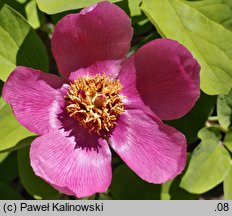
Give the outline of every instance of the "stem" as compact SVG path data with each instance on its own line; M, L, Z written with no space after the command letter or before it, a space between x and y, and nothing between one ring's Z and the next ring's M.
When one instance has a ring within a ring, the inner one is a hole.
M209 116L208 120L211 121L218 121L218 116Z
M224 133L228 132L228 129L227 129L216 123L215 122L207 121L206 123L206 127L217 127L220 131Z

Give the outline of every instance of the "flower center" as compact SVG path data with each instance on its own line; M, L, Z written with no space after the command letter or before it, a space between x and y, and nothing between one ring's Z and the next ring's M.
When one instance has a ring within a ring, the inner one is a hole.
M89 129L90 132L94 131L100 134L101 130L107 132L115 126L118 118L124 111L124 107L122 102L123 96L119 94L123 87L118 80L112 80L109 76L98 74L94 76L88 76L76 79L73 83L70 83L70 87L68 92L65 97L66 103L66 109L69 114L69 116L75 118L79 123L81 125Z

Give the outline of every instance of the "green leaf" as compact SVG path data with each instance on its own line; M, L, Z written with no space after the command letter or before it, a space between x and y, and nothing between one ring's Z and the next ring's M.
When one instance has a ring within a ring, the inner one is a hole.
M3 152L5 153L0 153L0 164L6 159L10 152Z
M6 4L15 10L19 13L28 21L31 26L35 29L39 28L41 24L45 21L45 15L40 11L38 9L37 5L36 0L1 0L0 6Z
M114 199L135 200L143 200L156 199L160 199L161 185L157 185L148 183L139 178L136 174L125 165L121 165L114 170L113 175L112 182L109 190L110 194Z
M36 29L40 27L40 23L39 16L37 8L37 5L35 0L32 0L28 2L25 7L25 10L28 22L34 29Z
M169 200L171 199L171 195L169 193L170 188L172 183L173 183L173 180L171 180L161 185L161 198L159 199L164 200Z
M193 200L197 199L199 195L189 193L187 191L180 187L180 183L182 178L185 173L186 170L185 169L182 173L175 178L163 184L162 185L161 199L164 200ZM187 159L187 163L186 167L189 163L190 159L190 154L189 153Z
M178 177L174 179L170 186L169 190L170 200L196 200L199 196L200 195L190 193L186 190L180 187L181 177L183 176L178 176Z
M191 111L180 119L170 121L166 121L166 123L174 127L183 133L184 133L187 139L188 144L190 144L197 140L197 134L199 130L203 127L204 127L205 123L207 120L213 109L216 102L217 97L215 96L211 96L207 95L202 92L200 97Z
M218 96L217 105L217 109L218 119L221 126L226 129L231 125L232 121L232 90L226 95L220 95Z
M224 141L223 142L226 147L230 150L231 153L232 151L232 129L231 127L225 135Z
M209 128L204 128L199 131L198 136L202 141L206 141L211 140L215 141L212 143L215 144L215 142L217 146L218 141L219 143L222 137L220 131L217 127L207 127Z
M201 72L200 76L201 80L201 89L206 93L212 95L228 93L232 86L232 32L228 30L221 25L211 20L195 8L190 6L186 1L174 0L169 0L165 1L161 0L143 0L142 9L151 21L156 27L158 31L163 37L167 37L178 41L190 50L201 65Z
M161 199L162 200L196 200L198 197L198 195L194 194L192 194L183 189L179 186L181 179L180 175L173 180L171 180L166 183L161 185L162 186Z
M17 160L17 156L16 152L12 152L7 155L7 157L1 162L0 163L0 171L1 175L0 176L0 180L1 182L10 183L18 177ZM7 153L1 153L0 155L5 154Z
M0 71L1 69L0 78L5 81L14 68L18 65L22 65L45 71L49 70L48 69L48 58L46 50L42 42L35 32L30 26L24 18L14 10L5 4L0 10Z
M31 146L30 145L32 142L37 136L31 136L27 137L15 143L15 145L13 145L13 146L6 149L0 151L0 153L2 153L14 151L19 149L24 148L27 146Z
M48 184L40 178L35 175L30 165L29 150L29 146L25 148L20 150L18 150L18 166L19 176L22 184L25 188L27 192L37 199L57 199L59 194L59 192L54 189Z
M143 13L142 12L140 8L140 5L142 1L143 0L128 0L128 4L130 11L130 15L131 17L135 16L139 16Z
M0 200L23 200L23 197L17 192L8 185L6 183L0 182Z
M151 23L147 18L142 12L140 8L140 4L142 3L142 0L128 0L128 4L131 20L133 25L134 33L133 43L135 42L141 43L142 38L141 35L145 35L147 32L148 34L152 32L153 27ZM135 36L141 36L137 38Z
M190 6L195 8L211 20L212 20L223 25L223 26L231 31L232 31L232 1L228 0L205 0L203 1L197 1L187 2Z
M23 0L0 0L0 10L1 8L4 4L5 4L12 8L19 13L20 13L24 18L26 14L25 13L25 2L28 0L25 0L23 3Z
M5 103L5 104L0 111L0 151L9 151L24 147L25 143L18 143L23 139L33 135L33 133L32 133L18 123L13 114L9 105ZM28 140L26 140L26 145L28 144Z
M191 193L201 194L211 189L223 181L227 175L231 166L230 161L230 156L228 151L222 145L220 140L221 136L217 128L204 128L199 132L199 136L202 140L198 147L193 151L191 159L188 167L186 172L181 181L180 186Z
M230 172L228 174L225 179L223 183L224 195L224 199L228 200L232 200L232 163L231 165Z
M100 0L87 0L89 1L83 0L65 0L67 1L61 0L37 0L37 3L40 10L46 13L50 14L54 14L65 11L76 9L83 8L95 3L100 2ZM110 0L110 2L118 2L122 0L120 0Z
M18 2L22 4L26 3L28 1L26 0L15 0ZM9 1L10 0L8 0L8 1Z

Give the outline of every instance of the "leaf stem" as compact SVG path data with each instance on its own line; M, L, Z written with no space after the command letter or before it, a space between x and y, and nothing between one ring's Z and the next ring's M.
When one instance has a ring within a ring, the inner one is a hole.
M208 120L206 123L206 127L217 127L221 132L225 133L229 132L227 131L229 130L216 123Z
M209 116L208 121L218 121L218 116Z

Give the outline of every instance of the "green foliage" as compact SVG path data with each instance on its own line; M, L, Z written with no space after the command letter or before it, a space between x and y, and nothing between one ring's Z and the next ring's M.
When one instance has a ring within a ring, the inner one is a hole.
M36 0L1 0L0 2L0 6L6 4L15 10L23 16L34 29L36 29L40 27L42 22L44 21L45 16L38 10Z
M15 0L18 2L22 4L26 3L28 0Z
M110 187L109 192L113 199L119 199L130 200L128 199L137 200L157 199L168 200L195 199L199 196L190 193L183 189L179 186L182 176L182 174L175 179L167 182L162 185L157 185L148 183L144 181L125 165L121 165L115 169L113 175L112 182Z
M215 21L215 22L219 23L229 30L231 31L232 29L232 1L230 0L206 0L202 1L195 1L187 2L190 6L195 8L211 20Z
M40 19L37 7L36 0L32 0L28 2L25 7L26 16L29 24L35 29L39 28L40 26Z
M45 71L49 70L48 69L48 57L44 46L40 39L34 31L22 16L14 10L5 4L0 10L0 71L1 69L0 78L5 81L14 68L18 65L22 65ZM30 51L34 50L34 52Z
M83 8L95 3L100 2L99 0L87 0L89 1L83 0L65 0L67 1L59 0L48 0L50 1L44 0L37 0L37 3L40 10L46 13L50 14L54 14L65 11L76 9ZM117 2L122 0L110 0L110 2Z
M224 188L224 198L228 200L232 200L232 164L230 170L230 171L226 177L223 184Z
M142 0L128 0L128 4L130 11L130 16L133 17L137 17L142 15L142 11L140 9L140 2L141 4Z
M17 65L24 65L35 68L43 70L48 70L48 59L45 47L39 38L22 16L5 4L0 10L0 68L1 72L0 77L2 80L6 80L8 76L15 67ZM15 118L13 114L9 105L4 102L2 98L0 98L0 151L10 151L25 147L30 144L33 138L27 138L28 136L32 136L33 134L23 127ZM4 83L1 80L1 90ZM35 50L32 54L31 50Z
M224 141L223 142L226 147L230 150L231 153L232 151L232 129L231 127L225 135Z
M165 1L161 0L143 0L142 8L145 13L153 24L154 24L158 31L163 37L167 37L178 41L185 46L192 52L194 56L199 62L201 66L201 89L206 93L212 95L228 93L232 86L232 33L222 25L210 19L195 8L190 6L186 1L174 0L169 0Z
M33 135L31 132L30 132L19 123L15 118L13 114L9 105L5 103L5 104L0 110L0 152L3 151L9 151L17 149L29 144L31 140L26 140L26 143L20 142L21 140Z
M211 189L223 181L227 175L230 169L231 164L230 163L230 155L226 149L223 146L221 142L221 135L218 129L214 127L209 128L203 128L199 133L199 138L202 140L199 146L194 150L188 167L186 172L181 181L180 186L186 190L192 193L200 194L205 192Z
M193 194L184 189L180 187L180 184L182 176L178 176L173 180L171 180L168 190L168 200L196 200L199 196L200 195ZM168 183L166 183L162 185L162 189L166 184Z
M217 105L218 119L221 126L226 129L231 125L232 121L232 90L226 95L220 95L218 96Z
M180 187L180 183L182 176L179 176L174 179L175 180L170 180L169 182L162 184L162 188L161 197L162 200L194 200L198 198L198 195L189 193L189 192L184 189Z
M122 165L115 169L115 170L113 174L112 181L110 188L110 192L111 196L115 199L122 199L126 200L133 199L139 200L150 199L160 199L161 186L159 185L151 184L146 182L141 179L131 170L125 165Z
M183 133L184 133L187 139L188 144L190 144L196 141L198 132L204 125L212 111L216 102L217 97L207 95L202 92L200 97L191 111L181 118L176 120L168 121L166 123L174 127Z
M1 173L0 178L0 182L4 182L8 184L9 184L13 181L18 177L17 160L16 156L17 156L16 152L10 152L12 153L6 152L4 153L0 153L0 157L2 160L2 162L0 158L0 173Z
M57 199L59 195L59 192L54 189L40 178L35 175L30 165L29 150L29 146L25 148L20 150L18 150L18 166L19 176L22 184L30 195L31 195L36 199Z
M166 200L194 200L198 198L199 196L200 195L190 193L184 189L180 187L180 183L182 178L186 171L186 168L181 174L174 179L171 180L166 183L162 184L162 188L161 199ZM190 159L191 154L188 154L187 157L187 161L186 166L188 166Z
M4 153L0 153L0 174L1 172L0 179L0 200L3 199L23 199L23 197L15 190L18 188L13 188L10 186L12 181L13 181L18 177L17 160L16 156L16 152L8 153L10 152L6 152Z
M0 183L0 192L1 190L0 196L0 200L22 200L23 198L20 194L13 189L8 184L1 182Z
M3 152L5 153L0 153L0 163L1 163L6 159L9 154L9 152Z

